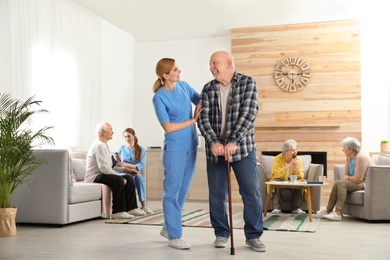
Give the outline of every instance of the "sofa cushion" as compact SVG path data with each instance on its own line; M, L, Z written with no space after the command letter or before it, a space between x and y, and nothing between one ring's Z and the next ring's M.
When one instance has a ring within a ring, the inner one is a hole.
M390 155L381 154L380 156L379 154L378 161L377 165L390 165Z
M307 177L305 179L308 181L318 181L318 177L316 177L316 173L317 173L319 167L323 165L321 164L311 164L309 169Z
M69 173L68 180L68 184L71 185L72 185L72 184L75 180L73 176L73 166L72 161L69 157L68 172Z
M304 173L304 178L306 179L308 178L308 174L312 159L311 155L299 155L298 153L298 155L301 159L302 161L302 165Z
M360 191L356 191L349 193L348 194L345 203L359 205L364 205L364 197L365 191L363 190L358 190Z
M86 172L86 159L80 159L74 158L72 159L73 171L74 176L76 179L76 181L84 181L85 176Z
M261 155L259 161L264 168L265 174L266 174L266 178L267 180L271 177L272 167L272 166L275 156L267 155Z
M75 152L70 152L69 155L71 158L83 159L86 159L87 152L83 151L73 151Z
M69 186L68 189L68 203L71 204L92 201L101 199L101 185L96 183L75 182L77 183L73 183L73 186Z

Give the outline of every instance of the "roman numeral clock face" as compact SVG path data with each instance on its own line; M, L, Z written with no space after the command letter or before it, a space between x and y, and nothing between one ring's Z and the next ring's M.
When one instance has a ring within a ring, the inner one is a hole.
M275 69L275 73L274 77L277 85L283 90L287 92L297 92L303 89L310 81L310 73L309 69L310 69L309 65L303 59L296 57L289 57L284 59L278 63Z

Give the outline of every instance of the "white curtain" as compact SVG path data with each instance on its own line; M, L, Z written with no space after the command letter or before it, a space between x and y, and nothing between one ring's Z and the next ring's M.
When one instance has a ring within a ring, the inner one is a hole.
M44 114L34 119L33 126L39 128L46 125L54 126L54 130L50 132L56 143L56 147L74 149L83 144L84 129L91 125L95 125L98 119L100 96L100 50L100 21L98 16L82 8L69 0L0 0L0 93L10 93L16 98L25 99L31 96L35 96L37 100L43 101L42 107L49 110L49 114Z

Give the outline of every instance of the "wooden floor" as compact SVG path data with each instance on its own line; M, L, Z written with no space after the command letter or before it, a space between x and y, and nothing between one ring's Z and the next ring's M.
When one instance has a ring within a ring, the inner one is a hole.
M234 242L235 256L230 256L230 241L228 247L224 249L217 249L213 247L214 236L212 228L183 228L183 235L192 245L191 250L178 250L167 247L167 241L159 235L160 227L156 226L136 225L106 224L103 219L96 219L68 225L62 228L43 226L22 225L17 227L17 237L0 238L0 259L123 259L165 259L169 260L186 259L280 259L390 259L390 223L369 223L345 216L342 222L321 220L315 233L264 231L261 240L266 244L267 252L263 253L254 252L245 245L245 237L242 230L234 230ZM185 209L196 209L209 208L206 203L186 203ZM161 208L161 201L151 201L148 205L154 208ZM238 209L243 205L234 203L233 208Z

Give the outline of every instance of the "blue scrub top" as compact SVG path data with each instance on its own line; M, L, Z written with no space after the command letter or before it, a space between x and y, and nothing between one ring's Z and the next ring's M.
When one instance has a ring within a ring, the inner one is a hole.
M175 88L171 91L166 90L161 87L158 89L153 98L153 101L155 112L160 124L167 122L176 123L192 119L193 115L192 108L192 104L196 105L200 100L200 95L187 83L183 81L175 82ZM163 150L168 151L188 151L198 146L198 138L195 124L193 124L181 130L169 133L165 133L164 144Z
M124 145L120 147L117 152L120 156L122 161L135 165L138 169L140 172L142 168L144 168L146 161L146 151L144 147L140 146L141 150L141 157L139 162L135 161L135 157L134 150L130 150L127 145Z

